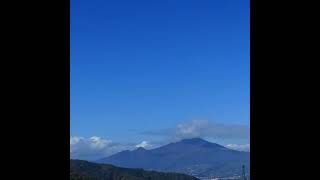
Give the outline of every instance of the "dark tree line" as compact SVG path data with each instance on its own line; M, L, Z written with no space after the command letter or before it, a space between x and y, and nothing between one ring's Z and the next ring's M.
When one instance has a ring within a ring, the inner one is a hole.
M146 171L142 169L133 169L116 167L111 165L106 165L91 163L86 161L74 160L70 160L70 180L197 180L197 178L187 175L176 173L167 173L151 171Z

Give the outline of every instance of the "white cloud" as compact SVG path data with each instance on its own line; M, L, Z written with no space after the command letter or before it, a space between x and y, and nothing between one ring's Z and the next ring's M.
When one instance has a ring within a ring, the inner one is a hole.
M248 127L243 125L228 124L221 124L210 122L206 120L193 120L193 121L185 123L178 124L175 130L175 137L179 139L181 139L199 137L206 138L204 137L217 138L225 139L240 138L249 138L249 133L250 131Z
M142 147L147 149L153 147L155 147L147 141L143 141L139 144L135 143L129 143L125 144L121 143L116 143L108 139L106 139L101 137L93 136L88 138L73 136L75 137L70 137L70 155L72 159L94 160L98 160L98 159L106 157L124 150L133 150L137 148L138 147Z
M230 142L234 142L233 139L240 139L249 140L250 136L250 128L244 125L225 124L221 124L210 122L206 120L194 120L192 121L178 124L175 128L164 129L156 131L152 131L141 133L149 136L158 135L163 136L169 138L165 141L160 143L153 142L151 145L149 141L143 141L140 143L130 143L126 144L116 143L108 139L103 138L95 136L88 138L73 136L75 137L70 137L70 155L72 159L76 159L95 160L112 155L113 154L125 150L132 150L141 147L148 149L159 147L161 145L174 141L185 139L198 137L199 138L204 138L226 140ZM250 144L227 144L226 147L237 150L244 151L250 151Z
M130 145L125 145L112 142L111 140L95 136L93 136L89 138L79 137L70 137L70 155L72 159L77 159L94 160L105 157L118 152L124 150L132 148Z
M224 147L226 147L230 149L232 149L240 151L250 152L250 144L229 144Z
M149 148L153 146L148 142L146 141L142 141L142 142L136 145L135 147L139 148L140 147L145 148Z
M111 144L113 142L110 140L104 139L100 137L94 136L88 139L90 140L88 141L90 146L92 147L90 148L97 149L102 149Z
M207 121L198 120L194 120L191 122L178 124L176 127L175 132L175 137L178 139L182 139L198 137L203 137L206 132L209 125L209 122Z
M206 120L193 120L193 121L181 123L179 124L174 128L160 130L158 131L144 132L141 134L150 135L157 135L166 136L174 140L178 140L198 137L200 138L204 138L227 139L249 139L250 135L250 128L244 125L228 124L222 124L210 122Z

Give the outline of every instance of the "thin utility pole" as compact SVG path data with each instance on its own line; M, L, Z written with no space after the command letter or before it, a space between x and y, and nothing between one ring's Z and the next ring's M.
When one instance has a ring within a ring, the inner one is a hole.
M244 180L248 180L247 179L245 175L245 166L243 164L242 169L242 178L240 179Z

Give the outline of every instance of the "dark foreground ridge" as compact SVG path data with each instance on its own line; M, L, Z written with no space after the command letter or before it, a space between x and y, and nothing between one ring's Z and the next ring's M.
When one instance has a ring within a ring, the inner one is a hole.
M105 164L100 164L92 163L87 161L79 160L70 160L70 180L198 180L197 178L187 175L176 173L167 173L152 171L146 171L142 169L136 169L122 168L111 165Z

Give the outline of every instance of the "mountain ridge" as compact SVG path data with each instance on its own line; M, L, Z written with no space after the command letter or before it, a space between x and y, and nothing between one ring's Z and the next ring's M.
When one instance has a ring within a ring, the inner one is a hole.
M249 152L243 152L230 149L218 144L209 142L200 138L192 138L190 139L184 139L180 141L171 143L154 149L147 150L139 148L131 151L124 151L96 161L98 163L108 163L123 167L134 168L142 168L148 170L154 170L168 172L174 172L185 173L191 175L203 175L226 176L234 174L240 174L242 165L248 166L247 167L248 172L250 168L250 161Z

